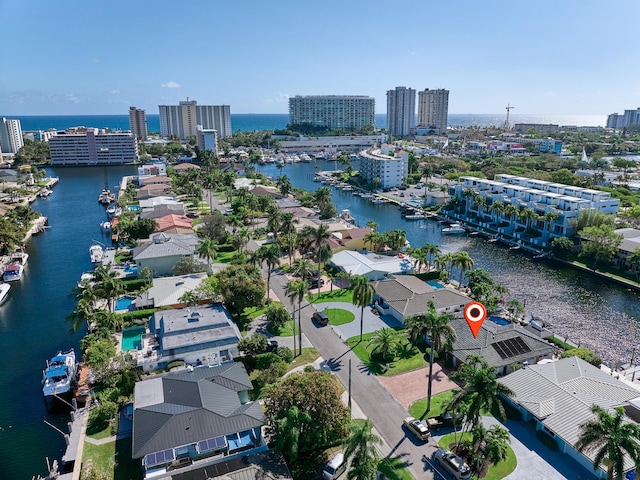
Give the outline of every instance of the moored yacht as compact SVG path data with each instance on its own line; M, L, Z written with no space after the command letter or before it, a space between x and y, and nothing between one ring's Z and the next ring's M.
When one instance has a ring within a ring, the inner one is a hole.
M6 283L2 283L1 285L0 283L0 306L6 300L10 289L10 285Z
M51 360L47 362L47 367L43 372L42 384L44 397L47 397L64 394L70 391L76 374L76 359L74 350L72 349L66 352L59 351Z
M104 254L103 247L97 244L95 244L91 246L89 250L91 262L95 264L101 262L103 258Z
M461 224L454 223L447 227L442 229L442 233L445 234L462 234L466 232L466 231L461 225Z

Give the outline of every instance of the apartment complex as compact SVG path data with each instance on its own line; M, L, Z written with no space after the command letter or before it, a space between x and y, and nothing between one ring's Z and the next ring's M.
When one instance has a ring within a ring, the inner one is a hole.
M375 99L371 97L354 95L346 96L331 95L325 96L301 96L289 97L289 125L305 125L333 130L361 131L375 128Z
M0 153L9 154L15 154L24 144L22 133L20 120L15 120L3 118L0 124Z
M132 106L129 110L129 117L130 129L138 141L145 141L148 139L147 124L146 115L145 110L139 109Z
M438 129L439 133L445 133L447 128L448 116L448 109L449 91L445 89L438 89L432 90L426 89L418 93L418 127L433 127Z
M371 149L360 152L360 164L359 173L361 177L369 183L378 183L378 187L383 189L396 187L402 185L408 174L408 153L403 151L393 151L393 147L384 144L381 149Z
M232 131L229 105L219 105L215 106L201 105L197 105L197 101L188 99L185 101L180 101L178 105L159 105L160 130L161 136L166 138L171 135L175 135L183 141L191 137L197 137L197 126L201 125L203 129L208 130L212 129L216 130L220 138L226 138L232 136Z
M196 125L197 141L197 145L200 151L209 150L215 155L217 154L217 131L214 129L205 129L200 125Z
M387 133L394 136L406 136L410 135L410 131L415 125L415 108L416 92L414 89L403 87L397 87L393 90L387 91Z
M80 127L75 127L57 133L49 139L50 152L52 165L96 165L133 163L138 161L138 147L135 135L130 132L111 132L103 129Z
M558 132L560 128L558 124L547 124L525 123L516 123L514 126L514 131L522 134L527 133L532 130L537 134L541 134L546 135L554 134Z
M601 191L506 174L497 174L493 180L462 176L452 192L465 207L465 215L466 219L505 234L511 235L515 238L524 238L525 230L530 229L541 232L539 236L528 240L547 247L553 238L564 236L570 237L575 235L575 220L581 211L592 209L608 214L617 213L620 201L611 197L610 193ZM526 208L532 209L535 215L529 218L515 213L508 214L507 206L515 205L520 213ZM558 217L549 222L542 217L548 212L554 212ZM484 197L484 201L478 201L477 196ZM471 191L474 195L468 195L465 191Z
M621 129L634 125L640 124L640 108L633 110L625 110L623 114L615 113L608 115L606 128Z

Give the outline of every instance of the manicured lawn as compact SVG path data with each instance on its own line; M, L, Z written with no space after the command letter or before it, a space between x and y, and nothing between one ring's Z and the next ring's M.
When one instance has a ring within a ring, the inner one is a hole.
M512 449L508 446L507 458L495 465L490 465L486 476L480 478L486 480L499 480L510 474L517 467L517 460L515 454ZM457 438L454 439L454 433L450 433L442 437L438 443L441 448L449 449L451 444L456 440L460 440L460 433L457 434ZM462 434L462 438L470 438L471 434L467 432Z
M371 358L370 352L371 348L368 344L369 339L376 333L372 332L364 335L361 343L359 335L349 338L347 343L358 357L367 367L372 374L376 375L391 376L410 371L426 366L428 364L424 357L424 352L417 348L411 345L405 339L402 349L398 352L393 360L388 362L390 368L386 371L386 366L384 362L378 358ZM396 330L400 330L402 335L404 330L400 328Z
M422 399L415 402L410 406L409 411L412 416L419 419L436 416L446 412L446 406L457 392L457 390L451 390L439 394L433 395L431 399L431 407L429 412L426 411L427 403L427 399Z
M114 459L116 447L116 442L115 441L100 445L95 445L85 442L83 450L83 462L85 462L89 459L91 459L93 464L93 469L105 473L109 474L109 477L112 478L114 467Z
M391 480L414 480L413 476L408 470L406 466L402 460L398 458L385 458L379 461L378 470L382 472L385 476Z
M231 263L231 262L237 253L237 251L233 250L229 250L231 251L218 251L215 256L215 257L212 261L212 262L217 263Z
M332 325L340 325L352 322L355 318L355 315L351 312L347 310L334 308L332 308L323 310L327 315L329 319L329 323Z
M290 371L297 367L309 364L314 362L319 356L318 352L314 348L308 347L302 348L302 355L295 357L293 361L288 365L288 371Z
M111 428L108 424L107 427L101 431L91 434L92 435L87 434L87 436L97 440L105 438L111 436Z
M292 336L293 334L293 321L289 319L284 326L277 330L271 329L273 328L268 328L269 333L270 333L275 336L285 337ZM297 323L296 325L296 333L297 331Z
M346 289L334 289L333 292L321 292L319 297L317 293L313 293L307 296L308 301L313 304L327 302L343 302L352 303L353 295L353 291Z

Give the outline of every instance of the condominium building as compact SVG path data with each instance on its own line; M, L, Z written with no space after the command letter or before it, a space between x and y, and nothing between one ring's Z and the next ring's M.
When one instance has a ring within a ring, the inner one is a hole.
M197 136L197 126L201 125L203 129L207 130L212 129L216 130L220 138L226 138L232 136L230 109L230 105L219 105L215 106L205 105L197 105L197 101L188 99L185 101L180 101L178 105L159 105L160 130L161 136L166 138L171 135L175 135L182 140Z
M640 124L640 108L638 108L634 110L625 110L623 114L615 113L608 115L607 122L607 128L622 129L634 125Z
M377 183L379 188L392 188L402 185L408 174L408 153L403 151L398 151L392 153L391 148L383 146L382 149L371 149L360 152L360 162L359 175L370 184Z
M196 125L197 140L197 144L200 151L209 150L215 155L217 155L217 131L213 129L205 129L200 125Z
M49 139L49 143L52 165L96 165L134 163L138 161L138 146L135 135L130 132L111 132L103 129L80 127L75 127L57 133Z
M341 130L354 131L373 130L375 126L375 99L371 97L354 95L348 96L329 95L325 96L301 96L289 97L289 124L293 126L298 125L304 125L314 127L326 128L330 130Z
M440 133L445 133L447 128L448 116L448 109L449 91L444 89L438 89L432 90L426 89L418 93L418 126L425 127L434 127L438 129Z
M410 135L410 129L415 126L415 108L416 92L414 89L403 87L397 87L393 90L387 91L387 133L396 136L406 136Z
M581 211L592 209L607 214L614 214L618 212L620 200L612 198L610 193L591 189L506 174L497 174L494 180L463 176L454 188L454 194L464 206L464 219L517 239L525 239L528 230L538 231L539 235L527 238L529 242L545 247L550 246L550 242L553 238L562 236L571 237L575 235L575 220ZM535 215L529 218L515 213L506 213L509 205L517 206L517 212L521 212L526 208L532 209ZM556 213L556 218L550 222L543 217L548 212ZM465 191L471 191L475 195L468 195ZM478 201L478 197L484 197L484 201Z
M130 129L138 141L145 141L148 139L147 124L146 115L145 110L139 109L132 106L129 110L129 117Z
M24 144L22 133L20 120L2 118L0 125L0 153L9 154L15 154Z

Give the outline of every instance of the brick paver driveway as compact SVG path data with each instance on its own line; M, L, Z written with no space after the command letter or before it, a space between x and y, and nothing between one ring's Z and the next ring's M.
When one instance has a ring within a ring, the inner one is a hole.
M416 401L427 397L429 367L425 367L417 370L389 377L377 377L380 382L402 406L408 409L411 404ZM432 395L447 391L452 389L457 388L457 384L451 381L438 363L434 363L432 389Z

